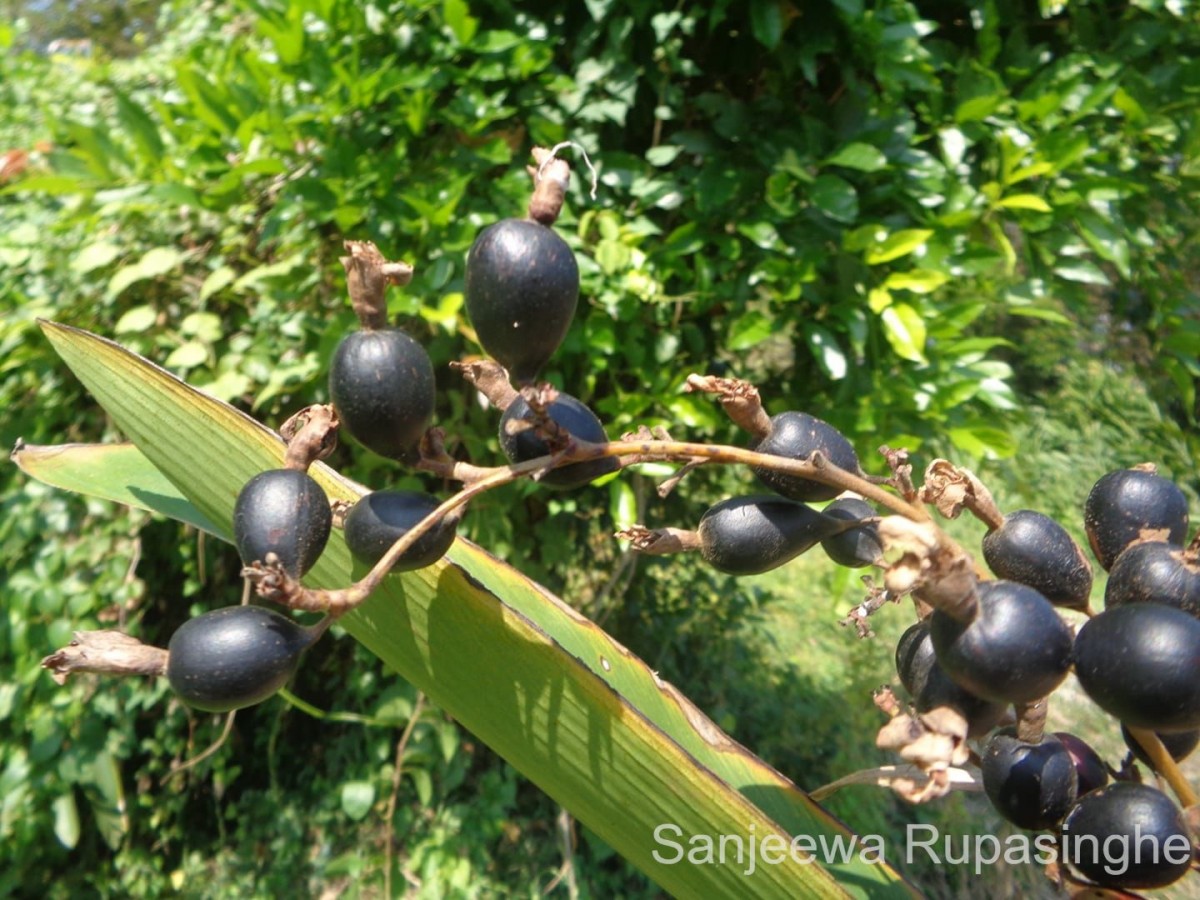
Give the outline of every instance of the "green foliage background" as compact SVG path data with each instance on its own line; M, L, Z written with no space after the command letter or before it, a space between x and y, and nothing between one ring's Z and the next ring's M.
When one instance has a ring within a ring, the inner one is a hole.
M29 150L29 166L0 185L0 439L43 444L114 436L34 329L40 315L105 333L275 426L302 404L328 399L323 376L336 342L353 324L337 259L343 238L369 239L418 267L413 286L391 297L391 313L428 346L440 376L439 414L453 451L480 462L497 459L496 420L445 365L478 349L461 309L464 255L481 226L525 211L529 146L575 140L599 163L595 200L581 159L560 231L577 251L583 275L581 312L546 377L595 406L612 435L644 423L697 439L739 441L711 400L681 393L688 372L707 371L754 379L773 412L804 408L851 435L873 472L878 445L908 446L920 465L940 452L979 468L1006 506L1037 505L1075 527L1086 486L1108 468L1152 458L1194 492L1200 325L1196 292L1200 21L1187 3L752 2L670 10L636 0L544 4L231 0L162 6L154 26L97 33L91 58L45 54L54 19L13 17L0 26L0 151ZM0 656L9 675L0 686L0 889L27 895L271 895L344 882L351 893L378 891L397 738L417 699L346 641L324 641L292 689L315 706L367 716L369 723L317 720L278 700L240 716L232 745L199 768L163 783L168 767L205 747L218 731L149 684L54 686L35 664L76 628L118 623L159 644L191 613L237 599L236 554L167 523L46 491L9 467L0 472ZM466 523L469 535L600 620L749 746L808 788L876 760L868 688L889 677L885 640L870 649L829 628L855 596L856 576L805 563L806 597L794 596L796 575L736 584L681 562L635 563L608 537L618 525L694 523L706 503L752 484L745 474L700 472L664 502L645 473L563 495L520 484L482 497ZM394 824L401 867L420 896L538 894L562 864L555 809L437 710L425 710L408 747ZM575 870L585 896L652 895L654 888L582 833ZM859 831L893 830L913 815L886 796L856 794L832 804ZM348 445L331 462L369 485L416 486L421 480ZM954 874L917 866L914 878L952 894Z

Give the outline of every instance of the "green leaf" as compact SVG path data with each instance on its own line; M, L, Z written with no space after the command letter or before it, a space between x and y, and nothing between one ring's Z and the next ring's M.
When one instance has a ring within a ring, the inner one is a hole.
M1054 268L1055 274L1066 280L1079 283L1104 286L1110 285L1109 279L1095 264L1085 260L1080 260L1075 262L1059 265Z
M748 311L734 321L730 328L726 346L734 351L747 349L770 337L776 327L773 319L757 311Z
M231 284L237 278L236 273L231 267L221 266L210 273L205 279L201 287L198 299L202 303L211 296Z
M645 157L647 162L655 166L664 166L668 165L676 159L682 150L680 146L662 145L661 146L653 147L646 152Z
M833 334L826 329L819 326L811 326L807 331L806 336L810 349L825 375L832 380L839 380L846 376L848 365L846 357Z
M943 272L927 269L914 269L906 272L893 272L885 280L883 286L890 290L906 290L920 294L928 294L938 289L951 279Z
M1038 212L1049 213L1053 211L1050 205L1040 196L1033 194L1015 194L1004 197L997 201L995 205L1002 208L1030 210Z
M769 50L774 50L779 44L785 28L785 22L780 0L752 0L750 11L752 32L756 40Z
M868 265L876 265L892 261L910 254L925 244L934 233L931 229L911 229L893 232L865 252L864 259Z
M910 361L922 363L926 362L924 347L926 339L926 327L924 321L918 312L909 305L902 303L893 303L881 312L881 319L884 325L886 337L894 352L902 358Z
M108 298L116 297L132 284L144 280L155 278L173 270L183 261L183 254L174 248L166 247L157 247L148 251L135 263L120 269L110 279L107 291Z
M987 459L1007 458L1015 455L1018 448L1012 435L1000 428L983 425L949 428L946 433L953 444L961 450L975 457Z
M859 211L858 197L854 187L840 177L832 175L820 175L814 182L809 193L809 198L813 205L829 218L842 223L852 223L857 219Z
M478 25L478 20L470 15L467 0L444 0L443 7L443 16L447 26L458 43L463 45L469 44L476 32Z
M117 258L121 252L121 247L105 240L88 245L78 252L72 260L70 266L73 271L79 274L85 274L107 265Z
M340 797L342 811L352 820L359 821L366 817L370 812L376 798L376 790L373 783L365 781L349 781L342 785Z
M26 475L63 490L87 494L128 506L157 512L227 540L229 535L200 512L133 444L70 444L47 446L29 445L19 442L9 457Z
M426 569L389 578L363 606L339 620L345 630L543 789L668 892L681 896L733 896L753 898L915 897L891 867L869 855L814 863L786 856L776 865L760 865L751 873L736 858L699 866L664 863L654 831L666 821L686 834L778 836L785 847L794 834L850 841L847 830L786 779L729 738L677 691L595 625L516 571L467 541L458 540L444 560ZM284 446L274 433L233 408L192 389L162 369L99 337L61 325L42 323L43 330L60 355L149 461L204 515L228 532L236 495L251 476L282 464ZM349 584L353 562L337 532L305 581L316 588ZM367 491L319 462L309 471L332 499L355 500Z
M65 793L59 794L52 803L52 810L55 836L62 845L69 849L73 849L77 846L81 832L78 810L73 789L68 789Z
M885 155L877 148L870 144L855 142L843 146L833 154L824 160L824 165L834 165L866 172L875 172L887 167L888 161Z
M134 307L126 311L118 320L114 327L117 334L140 333L144 332L156 325L158 314L152 306L143 305Z

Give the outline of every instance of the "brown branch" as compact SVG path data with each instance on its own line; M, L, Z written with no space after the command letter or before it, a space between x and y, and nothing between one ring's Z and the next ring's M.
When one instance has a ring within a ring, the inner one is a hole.
M56 682L63 685L72 673L93 673L120 676L136 675L156 677L165 675L169 653L165 649L145 644L133 637L118 631L100 630L75 632L69 645L44 658L40 665L51 671Z

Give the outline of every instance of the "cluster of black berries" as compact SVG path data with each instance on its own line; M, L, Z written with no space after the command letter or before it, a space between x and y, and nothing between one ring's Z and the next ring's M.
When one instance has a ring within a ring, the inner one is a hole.
M350 243L346 266L351 297L362 328L342 338L332 358L328 385L335 420L310 423L301 418L292 430L285 467L260 473L247 483L236 500L233 522L235 544L246 567L269 566L297 582L319 559L335 525L328 496L307 472L310 463L331 450L334 430L342 427L371 452L406 463L416 463L435 407L435 376L431 361L423 346L399 328L388 327L384 294L389 285L408 283L413 271L405 264L387 262L371 244ZM468 253L465 283L466 307L479 342L522 386L530 383L560 345L574 316L580 285L575 255L552 227L567 179L565 165L539 152L544 171L535 172L535 192L528 219L504 219L483 230ZM212 610L185 623L170 639L166 672L174 692L193 708L221 712L257 704L278 691L294 674L302 654L324 630L324 624L306 628L267 607L244 605ZM544 405L512 388L505 373L503 388L490 391L502 411L500 445L511 464L549 455L551 448L538 425L548 422L570 436L599 443L608 439L596 415L581 402L563 392ZM366 495L340 517L346 545L357 560L373 567L402 536L437 510L439 499L417 491L381 490ZM394 572L424 568L444 556L455 538L459 515L442 516L389 569ZM607 457L547 471L541 482L554 487L576 487L616 468L617 460Z

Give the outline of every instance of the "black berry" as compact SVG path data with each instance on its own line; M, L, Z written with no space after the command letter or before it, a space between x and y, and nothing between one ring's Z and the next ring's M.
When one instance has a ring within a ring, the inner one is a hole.
M1074 652L1076 677L1088 695L1104 710L1129 726L1161 732L1185 731L1200 728L1200 620L1180 610L1155 603L1132 603L1108 608L1082 625L1076 638Z
M832 561L846 567L862 567L876 563L884 553L876 521L868 521L860 526L851 528L821 540L822 548ZM858 498L847 497L833 501L822 511L826 516L845 521L873 520L877 518L877 512L869 503Z
M194 708L211 712L223 712L257 704L277 692L293 676L303 652L313 642L312 632L274 610L247 605L213 610L189 620L174 632L168 646L167 676L172 689L183 702Z
M344 535L348 547L357 559L373 567L395 542L437 508L441 501L425 493L410 491L377 491L363 497L351 508L344 521ZM424 568L442 558L453 543L459 518L454 515L443 518L413 544L390 570L396 572Z
M1110 472L1099 479L1090 492L1085 505L1085 526L1090 546L1103 569L1109 570L1120 553L1131 544L1143 540L1161 540L1180 545L1186 540L1188 517L1186 497L1173 482L1150 471L1139 469L1126 469Z
M950 677L976 695L997 702L1029 702L1048 695L1065 677L1070 665L1072 643L1071 632L1050 603L1034 589L1013 581L982 582L978 589L978 613L968 625L940 611L930 617L931 636L938 660Z
M757 574L776 568L811 548L833 529L840 527L840 523L803 504L772 496L749 496L729 499L716 504L705 512L697 528L701 542L701 555L718 570L735 575Z
M431 361L426 351L417 341L398 329L353 331L340 342L331 361L329 384L331 399L344 428L368 449L385 457L404 460L411 458L433 415L435 400L435 380Z
M1172 544L1156 541L1134 543L1119 555L1111 568L1105 592L1105 605L1112 606L1136 602L1156 602L1181 609L1200 618L1200 566L1192 553Z
M1174 761L1179 762L1188 757L1200 744L1200 729L1166 734L1156 733L1164 748ZM1150 768L1155 769L1154 765L1140 744L1134 739L1127 726L1121 725L1121 733L1126 745L1138 760Z
M1017 739L1012 728L1000 730L991 737L983 751L981 767L984 790L1000 816L1022 828L1036 830L1052 827L1066 815L1077 795L1078 783L1076 768L1071 754L1057 737L1047 734L1035 745Z
M755 451L797 460L806 459L818 452L839 468L855 473L859 473L859 462L853 447L845 437L831 425L806 413L796 412L783 412L771 418L771 429L767 436L755 442L751 448ZM798 476L757 468L753 471L763 484L780 495L796 501L813 502L834 499L842 489Z
M465 308L482 347L508 370L518 383L529 383L557 349L567 333L575 311L579 288L579 270L572 250L552 228L526 219L506 219L489 226L477 237L468 255L465 277Z
M534 421L533 411L523 397L519 396L506 409L501 419L499 434L501 449L511 463L518 463L548 455L552 452L551 448L530 424ZM560 392L555 400L547 406L546 412L550 419L574 437L587 442L602 443L608 440L602 424L590 408L571 395ZM603 475L616 470L619 464L615 458L605 457L551 469L538 482L555 488L572 488L586 484Z
M896 668L902 684L912 697L913 704L918 713L925 713L937 707L950 707L958 711L968 721L968 737L980 737L992 729L1007 711L1007 704L987 701L976 696L954 682L945 672L937 661L930 636L928 619L909 626L901 638L896 648Z
M1049 517L1031 510L1018 510L1006 516L1002 525L991 531L982 540L982 550L986 562L998 578L1021 583L1035 589L1054 605L1082 610L1088 606L1093 580L1091 568L1081 549L1061 525Z
M236 500L233 516L234 542L245 565L265 561L268 553L276 553L284 570L294 577L300 577L313 566L323 551L331 529L332 518L327 495L311 476L298 470L278 469L260 473L247 482Z

